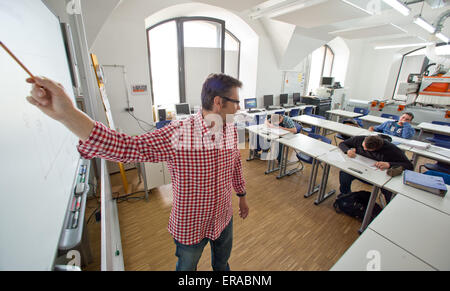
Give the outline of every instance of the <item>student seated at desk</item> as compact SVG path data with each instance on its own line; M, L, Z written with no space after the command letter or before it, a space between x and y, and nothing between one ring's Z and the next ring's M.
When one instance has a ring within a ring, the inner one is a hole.
M270 128L277 128L285 130L295 134L297 133L297 129L293 120L288 116L287 116L280 114L271 114L273 115L268 115L265 121L265 125ZM279 148L278 155L277 159L280 164L281 159L281 156L282 146L280 143Z
M398 122L394 120L392 121L387 121L377 126L373 127L369 127L369 131L374 131L381 132L385 134L396 136L401 138L410 139L414 136L415 130L410 124L414 117L413 113L407 112L400 117Z
M403 169L414 170L413 164L411 162L406 156L403 151L393 144L386 140L378 136L354 136L340 143L339 147L349 158L355 158L356 154L378 161L375 165L378 169L385 170L395 166L402 166ZM340 170L339 178L340 184L340 194L346 194L351 192L351 184L354 179L359 179ZM385 196L387 202L391 200L392 193L386 190L382 189L382 192ZM360 180L367 184L367 182Z

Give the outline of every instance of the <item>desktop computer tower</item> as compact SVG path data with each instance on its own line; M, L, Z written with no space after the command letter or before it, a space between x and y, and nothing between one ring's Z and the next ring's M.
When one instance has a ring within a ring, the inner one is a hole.
M159 121L163 121L166 120L166 109L158 109L158 119Z

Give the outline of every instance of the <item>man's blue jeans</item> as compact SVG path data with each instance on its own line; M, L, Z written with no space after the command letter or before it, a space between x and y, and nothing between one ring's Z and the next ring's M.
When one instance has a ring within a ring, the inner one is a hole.
M196 269L204 248L209 240L211 248L211 263L214 271L229 271L230 269L228 262L231 252L232 246L233 218L232 218L219 237L215 240L210 240L209 238L205 238L197 244L193 245L184 245L175 240L176 248L176 255L178 259L176 266L176 271L195 271Z

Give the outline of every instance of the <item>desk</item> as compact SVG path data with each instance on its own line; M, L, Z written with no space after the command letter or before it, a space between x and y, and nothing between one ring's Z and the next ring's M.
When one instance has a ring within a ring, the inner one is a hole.
M319 190L315 185L318 167L317 157L337 148L336 146L321 141L299 133L291 137L287 136L279 139L278 142L282 144L283 146L282 156L279 176L277 178L285 177L286 173L286 167L288 159L288 149L292 148L301 152L302 153L312 157L313 158L312 167L309 183L308 190L304 197L309 197L314 193ZM288 175L292 174L294 172L290 172Z
M446 135L450 135L450 126L433 124L432 123L422 122L416 127L420 129L419 135L418 138L419 140L421 136L423 132L424 131L431 132Z
M294 135L290 132L279 128L269 128L264 124L257 125L252 125L245 128L249 131L249 156L247 160L248 161L255 159L255 154L257 147L258 138L262 138L261 143L267 146L262 146L262 149L271 149L265 156L263 151L261 158L268 160L268 167L265 173L267 174L279 170L275 166L275 161L278 156L273 153L278 153L278 143L270 142L278 139L282 136L288 135L289 136ZM270 144L266 145L266 140Z
M292 119L297 122L304 123L321 128L322 128L350 136L363 135L369 135L366 133L370 132L364 129L353 126L340 123L334 121L326 120L307 115L300 115L302 116L293 117Z
M429 148L425 149L421 149L414 147L412 147L408 150L413 153L413 162L414 167L416 166L419 156L421 156L441 162L448 164L450 164L450 150L448 149L432 145Z
M326 111L330 116L330 121L332 115L336 115L337 116L337 120L335 121L339 122L339 117L352 118L354 118L362 116L364 114L354 112L337 109L333 109L335 110L330 110Z
M387 121L392 121L392 119L386 118L381 117L372 115L366 115L361 117L358 119L365 121L373 123L381 124Z
M437 270L450 270L450 253L448 250L448 246L450 239L450 215L446 214L417 201L409 198L403 195L397 195L383 210L381 214L370 224L369 228L378 233L400 247Z
M317 205L333 194L334 190L325 195L325 191L327 184L328 176L331 165L338 168L343 171L367 182L373 185L372 191L363 221L359 232L362 233L368 225L379 190L392 178L386 174L386 170L382 171L382 170L370 168L356 162L343 153L337 147L337 149L326 154L317 157L318 160L327 164L324 166L322 181L320 186L319 195L315 203ZM350 169L351 168L360 171L360 173Z
M330 270L333 271L359 271L374 270L370 268L378 263L379 263L378 270L383 271L422 271L426 270L429 271L436 270L410 253L398 246L379 234L368 228L361 235L344 254L335 264ZM379 262L374 257L374 250L379 257Z
M422 190L405 184L403 182L403 175L393 178L384 185L383 188L388 190L405 196L411 199L415 200L444 213L450 215L450 186L447 185L447 189L448 193L443 197Z
M244 114L248 116L253 117L256 115L260 115L273 114L278 111L285 111L285 113L289 113L291 110L296 109L300 109L301 112L307 108L308 107L315 107L313 108L317 107L313 105L301 105L297 106L288 108L284 108L276 109L266 110L262 108L254 108L261 111L259 112L249 112L245 110L238 111L240 112L238 113Z

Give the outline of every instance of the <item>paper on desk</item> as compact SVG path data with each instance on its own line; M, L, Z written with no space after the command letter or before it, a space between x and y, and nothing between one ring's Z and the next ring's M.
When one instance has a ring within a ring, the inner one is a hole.
M371 159L357 154L355 158L351 159L354 161L360 164L373 169L377 169L377 167L375 165L376 161Z

